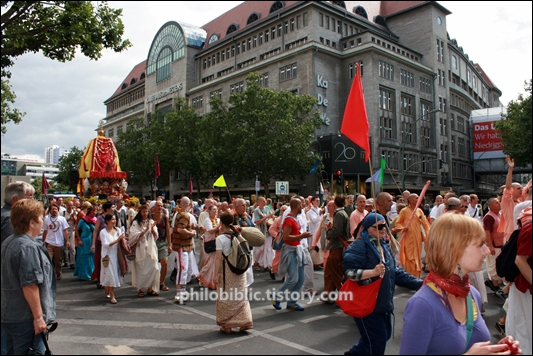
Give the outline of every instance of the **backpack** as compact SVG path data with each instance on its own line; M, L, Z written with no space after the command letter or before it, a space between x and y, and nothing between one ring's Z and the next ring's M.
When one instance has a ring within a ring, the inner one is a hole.
M515 261L517 254L517 244L518 238L521 230L520 228L513 231L508 241L502 246L500 255L496 259L496 271L498 276L504 278L509 282L513 282L516 277L521 273L515 263ZM529 221L528 224L532 224Z
M281 250L282 246L284 245L284 241L282 237L283 229L283 224L285 220L282 220L282 223L279 231L277 235L277 236L272 239L272 246L273 250ZM298 224L298 221L292 216L288 216L284 219L290 218L294 219Z
M251 253L250 248L247 241L239 234L232 234L230 235L226 234L227 236L231 236L231 250L229 255L227 256L223 254L223 256L229 267L232 272L238 275L245 273L247 269L251 266L252 262L252 257Z

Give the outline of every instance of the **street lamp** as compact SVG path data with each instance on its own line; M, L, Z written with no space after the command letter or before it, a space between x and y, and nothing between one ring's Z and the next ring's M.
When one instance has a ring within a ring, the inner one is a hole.
M402 171L402 190L406 191L405 190L405 176L407 169L413 166L413 165L410 166L406 168L404 162L405 145L406 141L406 136L407 132L411 132L413 126L419 121L425 117L431 114L441 111L440 108L438 108L430 111L416 119L413 123L410 123L407 127L407 129L403 131L402 136L402 142L400 150L400 154Z

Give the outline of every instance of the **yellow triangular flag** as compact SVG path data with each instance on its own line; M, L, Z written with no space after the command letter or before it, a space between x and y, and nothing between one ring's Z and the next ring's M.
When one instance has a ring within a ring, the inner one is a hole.
M213 185L213 187L226 187L226 183L223 175L221 175L215 182Z

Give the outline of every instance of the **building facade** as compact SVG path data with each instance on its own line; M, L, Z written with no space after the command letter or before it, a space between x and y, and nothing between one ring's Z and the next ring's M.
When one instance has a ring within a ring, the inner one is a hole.
M69 154L69 150L66 149L66 148L55 145L53 145L45 147L44 151L45 163L50 164L56 164L56 166L59 162L59 158L65 155Z
M312 174L304 182L291 182L291 189L305 195L319 193L319 182L330 182L329 191L366 191L365 179L372 175L369 166L361 163L364 152L339 133L345 106L357 65L360 64L371 139L371 164L378 168L381 156L385 157L387 168L383 190L395 193L402 188L420 190L427 180L433 181L428 196L450 189L470 192L473 188L473 174L470 115L471 110L499 106L500 91L447 32L446 17L452 14L437 2L423 1L394 2L386 1L246 1L201 27L192 26L178 21L170 21L163 25L155 36L146 59L135 67L105 103L107 110L104 127L107 136L113 138L126 129L128 120L160 110L170 110L178 97L184 97L201 115L210 111L209 100L217 96L226 102L232 93L245 90L246 77L249 72L260 72L262 86L277 90L289 90L297 95L309 94L317 98L323 125L317 132L311 147L322 153L325 168ZM161 187L170 197L188 193L187 175L178 171L171 173L167 186ZM246 197L254 193L254 177L250 177L250 182L232 189ZM335 183L334 174L340 168L344 174L343 186Z

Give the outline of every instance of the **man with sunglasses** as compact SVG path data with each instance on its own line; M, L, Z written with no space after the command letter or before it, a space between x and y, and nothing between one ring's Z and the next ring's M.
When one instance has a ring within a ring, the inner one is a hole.
M406 272L420 279L422 269L421 255L422 253L422 241L426 241L430 229L430 225L423 211L417 207L418 194L410 194L408 198L409 205L401 211L395 225L396 229L402 229L402 239L400 255L400 260ZM410 217L414 214L412 221Z

